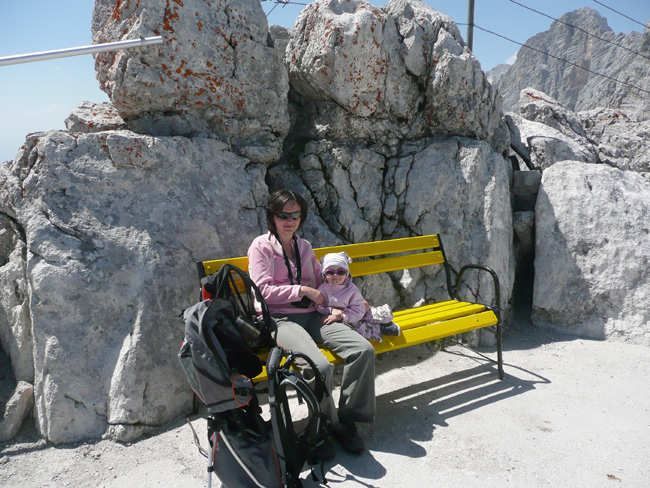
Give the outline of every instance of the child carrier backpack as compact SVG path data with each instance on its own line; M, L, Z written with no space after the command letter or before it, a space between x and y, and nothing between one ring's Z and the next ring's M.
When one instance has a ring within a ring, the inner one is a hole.
M269 354L267 363L269 402L272 429L277 455L281 461L280 465L284 481L284 486L291 488L303 487L299 477L305 462L310 466L313 479L319 481L314 467L320 466L320 481L327 483L323 468L323 460L319 458L319 450L327 440L327 420L320 409L320 400L328 394L324 381L312 360L306 355L299 353L287 353L278 347L274 347ZM288 392L289 388L294 392L298 402L306 404L308 412L305 426L300 430L296 429L292 418ZM315 384L313 390L293 365L299 358L308 364L315 376Z
M247 273L237 267L230 264L224 264L217 272L201 278L202 299L220 299L229 301L233 308L233 312L237 327L249 346L255 348L270 347L275 344L271 334L275 327L265 302L258 288ZM261 313L256 310L255 301L261 309Z
M284 365L279 366L284 353L280 348L274 348L269 356L277 359L272 374L268 375L269 398L280 398L269 402L271 419L264 420L252 379L262 371L263 363L254 352L253 347L268 341L275 326L261 295L246 273L237 268L227 265L210 278L212 298L197 303L184 311L185 337L178 354L180 362L191 388L202 405L202 414L208 421L209 452L202 449L195 433L195 438L200 452L208 458L208 486L211 486L212 471L218 476L224 488L255 487L283 487L296 488L301 486L299 476L305 461L316 462L315 453L318 444L324 441L324 431L318 400L327 392L324 383L313 363L309 364L315 373L315 391L311 389L299 373L289 369L298 356L288 357ZM299 401L307 403L309 410L307 427L297 434L294 428L286 394L288 387L293 388ZM262 315L258 317L251 305L250 296L255 296L262 309ZM233 276L239 277L244 284L244 293L238 291Z

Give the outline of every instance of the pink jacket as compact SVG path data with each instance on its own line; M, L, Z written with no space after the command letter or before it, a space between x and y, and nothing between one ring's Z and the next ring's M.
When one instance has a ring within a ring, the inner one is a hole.
M343 311L343 321L353 326L364 317L366 310L364 303L364 299L359 289L351 281L349 277L342 285L332 285L324 281L318 288L322 292L325 297L325 305L316 307L318 312L325 315L330 315L332 307Z
M268 232L255 238L248 249L249 267L249 275L258 287L267 304L271 314L307 313L315 310L314 306L307 308L300 308L292 306L290 302L302 300L299 294L300 284L317 288L321 283L321 266L313 251L311 244L306 240L299 237L297 239L302 267L302 275L301 284L296 283L297 271L295 264L290 260L290 264L294 282L291 286L285 261L283 256L281 243L269 232Z

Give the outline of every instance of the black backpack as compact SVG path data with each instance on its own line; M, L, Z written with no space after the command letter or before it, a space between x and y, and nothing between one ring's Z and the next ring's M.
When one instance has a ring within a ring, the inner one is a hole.
M184 311L185 338L177 355L191 387L202 404L208 421L209 453L198 448L208 458L209 485L211 485L211 472L215 472L225 487L301 487L299 476L305 461L315 464L315 448L324 441L325 433L318 402L326 392L324 383L313 363L306 359L316 374L315 393L298 372L289 369L299 355L289 355L284 365L279 364L285 352L275 347L269 357L276 361L268 377L271 419L267 422L263 418L252 379L262 371L263 363L254 352L254 348L269 341L275 326L261 295L246 273L235 267L227 265L205 280L212 298L195 304ZM297 434L294 429L286 393L288 387L295 389L297 398L309 405L309 419L307 428ZM252 305L251 295L256 297L262 308L262 315L258 317ZM243 293L237 289L237 278L241 279L245 289Z
M214 300L222 299L230 302L236 323L236 325L243 337L251 348L261 348L274 346L275 342L271 335L276 328L263 298L258 288L247 273L235 266L226 263L217 272L201 278L201 283L204 294ZM255 308L255 299L261 308L260 315Z

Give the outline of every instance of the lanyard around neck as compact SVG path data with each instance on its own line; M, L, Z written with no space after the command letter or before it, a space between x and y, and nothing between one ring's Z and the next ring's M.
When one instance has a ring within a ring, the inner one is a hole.
M297 284L301 284L301 276L302 272L301 267L301 259L297 242L295 234L292 238L293 239L294 251L296 260L297 276L296 278ZM289 259L285 251L281 241L280 242L285 263L287 268L289 280L291 285L294 285L293 275L290 264Z

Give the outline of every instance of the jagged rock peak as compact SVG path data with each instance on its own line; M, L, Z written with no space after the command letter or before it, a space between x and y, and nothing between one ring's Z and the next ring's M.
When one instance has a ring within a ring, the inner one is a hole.
M504 110L518 112L517 103L522 88L531 87L547 93L571 110L579 111L602 107L624 109L638 120L650 118L650 98L647 93L650 89L650 30L646 29L643 34L633 31L627 34L614 33L607 23L606 19L593 9L585 7L568 13L552 24L548 31L537 34L525 42L534 49L522 47L517 54L517 59L513 66L498 78L497 86L504 100ZM617 83L611 79L620 80L625 83ZM571 65L561 60L567 60Z

